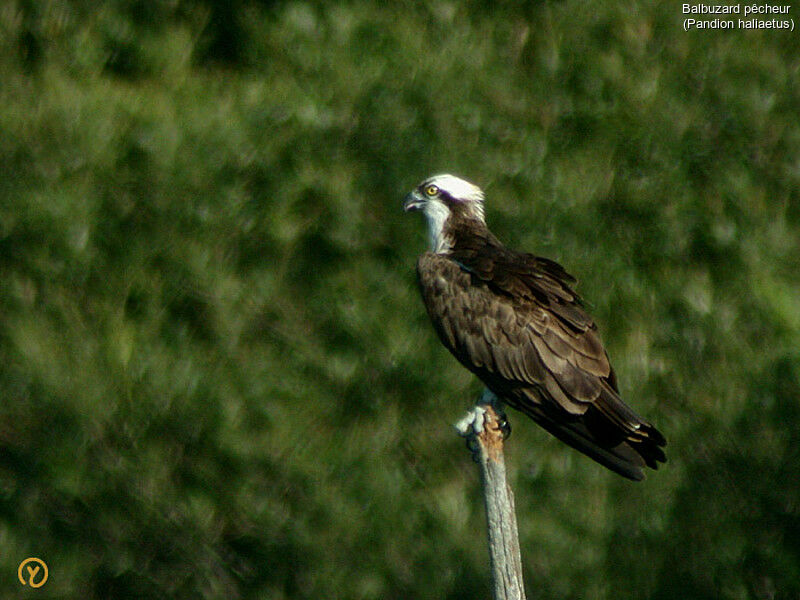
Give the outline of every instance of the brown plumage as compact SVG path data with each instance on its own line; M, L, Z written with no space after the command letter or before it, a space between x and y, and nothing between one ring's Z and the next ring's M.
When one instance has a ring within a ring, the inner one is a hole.
M571 287L575 281L557 262L505 248L488 229L483 218L483 194L477 187L450 175L439 175L423 182L406 199L406 210L422 210L428 218L434 251L423 254L417 264L418 280L425 306L441 341L465 367L478 376L501 400L526 414L558 438L617 473L634 480L643 479L642 466L654 468L664 460L665 437L620 400L615 376L592 319Z

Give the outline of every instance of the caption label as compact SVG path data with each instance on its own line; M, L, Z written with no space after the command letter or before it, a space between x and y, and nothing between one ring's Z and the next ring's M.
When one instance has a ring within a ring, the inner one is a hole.
M685 31L696 29L727 29L758 30L769 29L793 31L795 25L791 5L767 4L726 4L722 5L695 3L682 3L683 27ZM731 18L734 14L738 18Z

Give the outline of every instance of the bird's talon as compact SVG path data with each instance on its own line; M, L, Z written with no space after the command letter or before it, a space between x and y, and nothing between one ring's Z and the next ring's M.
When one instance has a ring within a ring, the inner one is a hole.
M505 414L500 414L498 421L498 428L501 432L504 441L510 437L512 430L511 426L508 420L506 419Z

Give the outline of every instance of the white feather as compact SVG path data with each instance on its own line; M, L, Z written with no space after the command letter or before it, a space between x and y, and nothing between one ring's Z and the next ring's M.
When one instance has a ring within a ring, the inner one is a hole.
M450 174L439 174L430 178L427 183L435 185L447 193L453 198L464 201L484 203L484 193L479 187L465 180Z
M423 211L428 223L428 230L431 250L436 253L442 253L450 250L450 245L443 233L444 226L450 215L450 210L443 202L436 200L427 201Z

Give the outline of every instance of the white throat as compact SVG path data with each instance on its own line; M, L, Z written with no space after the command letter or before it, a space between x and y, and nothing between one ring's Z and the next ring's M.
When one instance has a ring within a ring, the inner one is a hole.
M424 212L428 225L428 230L431 249L434 253L447 253L451 248L451 244L444 234L444 226L447 220L450 216L450 210L444 203L437 201L430 201L425 206Z

